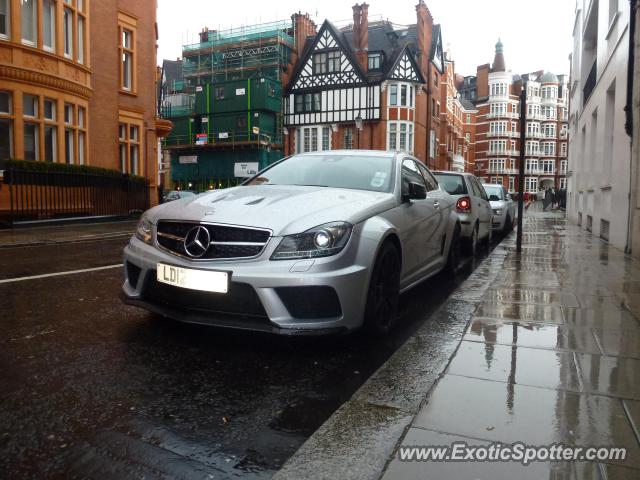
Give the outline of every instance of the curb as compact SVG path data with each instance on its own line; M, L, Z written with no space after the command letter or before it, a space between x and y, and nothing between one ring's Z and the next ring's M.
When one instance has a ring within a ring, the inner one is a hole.
M455 290L449 297L393 355L304 443L274 476L273 480L328 479L379 479L416 414L426 402L430 392L442 376L458 348L474 311L499 270L496 265L502 265L509 251L501 242ZM515 235L514 231L502 241Z

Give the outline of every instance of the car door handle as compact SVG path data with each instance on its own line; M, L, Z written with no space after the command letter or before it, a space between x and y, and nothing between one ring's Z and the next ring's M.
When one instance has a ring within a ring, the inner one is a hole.
M437 209L441 208L440 207L439 203L438 201L434 201L433 206Z

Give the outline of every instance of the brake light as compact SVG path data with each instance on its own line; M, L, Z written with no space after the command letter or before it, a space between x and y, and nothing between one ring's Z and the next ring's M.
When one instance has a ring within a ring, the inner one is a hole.
M456 205L456 209L458 213L467 213L471 211L471 201L469 197L463 197L458 199Z

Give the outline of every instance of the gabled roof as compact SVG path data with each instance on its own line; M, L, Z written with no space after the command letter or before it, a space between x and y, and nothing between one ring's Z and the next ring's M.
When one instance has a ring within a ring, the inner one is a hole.
M393 63L389 62L390 67L387 71L386 76L389 79L410 81L412 82L425 83L424 78L416 61L414 56L407 45L399 51Z
M325 20L315 37L307 39L303 53L299 59L292 74L287 90L294 88L301 76L309 76L313 74L312 69L312 55L314 51L319 50L335 48L339 48L344 54L351 66L354 72L353 79L364 83L365 75L360 66L349 43L345 38L343 32L339 31L331 22Z
M444 73L444 52L442 47L442 43L441 28L440 24L435 24L433 26L429 57L430 62L434 64L438 69L440 73Z
M370 70L365 74L359 64L353 46L353 31L351 26L339 30L330 22L325 20L315 37L308 38L301 56L293 72L287 90L293 89L301 75L310 73L308 70L309 60L318 45L331 48L335 45L328 45L326 37L328 31L336 45L342 51L353 66L354 72L366 83L377 83L389 78L393 78L424 83L424 79L416 62L417 44L415 25L397 29L388 21L370 22L368 28L368 53L382 53L383 57L380 69ZM400 71L418 78L413 80L408 77L401 76ZM394 73L397 77L391 77Z

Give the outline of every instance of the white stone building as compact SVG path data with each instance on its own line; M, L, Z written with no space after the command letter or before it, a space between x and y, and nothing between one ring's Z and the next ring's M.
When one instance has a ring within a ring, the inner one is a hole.
M569 163L567 209L569 219L620 248L624 249L628 247L631 142L625 131L625 107L627 103L627 72L629 53L629 2L625 0L577 0L573 34L574 44L571 63L569 138Z

